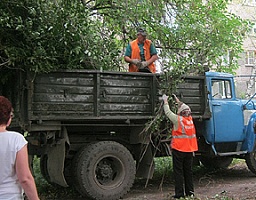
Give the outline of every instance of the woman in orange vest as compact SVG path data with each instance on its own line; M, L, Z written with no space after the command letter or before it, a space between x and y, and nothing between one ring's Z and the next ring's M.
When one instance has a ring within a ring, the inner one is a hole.
M194 196L193 175L192 171L192 167L194 152L198 150L198 146L197 141L195 127L193 123L193 119L192 119L190 107L182 102L174 95L173 96L175 100L178 105L178 110L177 115L170 110L168 102L168 96L164 95L163 94L162 98L164 102L164 111L167 117L172 121L173 125L171 146L172 152L173 167L175 186L175 194L173 197L177 199L181 198Z
M141 29L138 29L137 34L137 39L136 39L129 43L126 49L124 60L129 63L129 72L148 72L155 73L156 71L155 65L154 63L158 58L156 49L150 40L146 39L146 34L145 30Z

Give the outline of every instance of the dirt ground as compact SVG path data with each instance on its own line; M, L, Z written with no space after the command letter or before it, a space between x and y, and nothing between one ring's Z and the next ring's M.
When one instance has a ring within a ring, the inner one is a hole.
M194 171L195 199L196 200L256 200L256 175L249 171L244 161L242 160L234 164L233 164L227 169L211 171L205 169L199 168ZM121 200L169 200L174 193L174 188L173 179L165 177L155 178L153 176L153 180L149 180L148 184L146 188L145 187L146 180L136 180L130 192L127 193ZM44 200L86 200L88 199L79 195L77 191L68 189L57 190L53 187L45 189L49 191L43 193L48 195L41 195L39 199ZM185 200L191 200L190 198Z
M214 171L203 174L199 174L195 173L194 178L195 189L195 193L196 199L201 200L213 199L224 200L241 200L256 199L256 176L247 169L245 162L240 162L237 164L233 165L227 169L223 170ZM147 187L145 189L145 181L137 180L134 185L130 192L123 197L123 200L167 200L169 196L174 194L174 187L173 182L170 181L169 183L165 182L161 184L162 180L150 180Z

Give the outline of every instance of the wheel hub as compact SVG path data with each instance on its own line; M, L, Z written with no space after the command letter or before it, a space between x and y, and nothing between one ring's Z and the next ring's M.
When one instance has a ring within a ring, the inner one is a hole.
M99 172L102 177L105 178L110 178L112 176L113 172L113 171L110 164L103 162L105 163L100 164L98 167Z

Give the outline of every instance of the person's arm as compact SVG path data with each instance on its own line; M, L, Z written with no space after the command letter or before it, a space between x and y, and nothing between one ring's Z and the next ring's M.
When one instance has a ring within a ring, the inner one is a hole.
M182 102L181 102L175 94L172 94L172 96L177 104L178 104L178 108L179 107L184 103Z
M148 64L149 65L156 61L158 58L159 57L155 54L156 55L152 55L150 59L146 61Z
M126 48L125 55L124 56L124 60L128 63L134 64L132 62L131 56L132 48L131 50L131 46L129 43Z
M151 58L148 60L146 60L147 66L150 65L157 60L158 60L158 58L157 51L155 47L151 42L150 48L150 52Z
M178 119L177 115L170 110L168 103L166 104L164 104L164 110L165 114L170 120L173 124L174 128L173 126L174 130L176 130L178 126Z
M132 62L132 59L130 57L126 56L124 56L124 60L128 63L134 64Z
M29 200L39 200L39 199L36 187L35 182L30 170L28 160L28 156L27 145L26 145L20 149L17 153L16 158L16 170L17 176L22 188L24 189L25 193Z
M129 43L126 49L125 55L124 56L124 60L128 63L132 64L137 65L141 62L139 59L131 59L131 55L132 51L131 46Z
M173 127L175 131L178 127L178 116L170 110L168 102L168 96L164 96L166 97L163 96L164 105L164 110L165 114L170 120L171 121L172 121L174 127Z

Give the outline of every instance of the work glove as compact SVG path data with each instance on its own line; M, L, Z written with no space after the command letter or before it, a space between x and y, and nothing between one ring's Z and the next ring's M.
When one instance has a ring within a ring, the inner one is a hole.
M131 62L132 64L137 65L142 62L138 59L132 59Z
M139 68L137 69L144 69L144 68L141 61L139 61L136 66Z
M144 61L141 63L143 68L146 68L148 66L148 62L146 61Z
M162 100L165 101L169 100L168 99L168 96L165 94L162 95Z
M177 98L175 94L172 94L172 98L176 100L176 98Z

